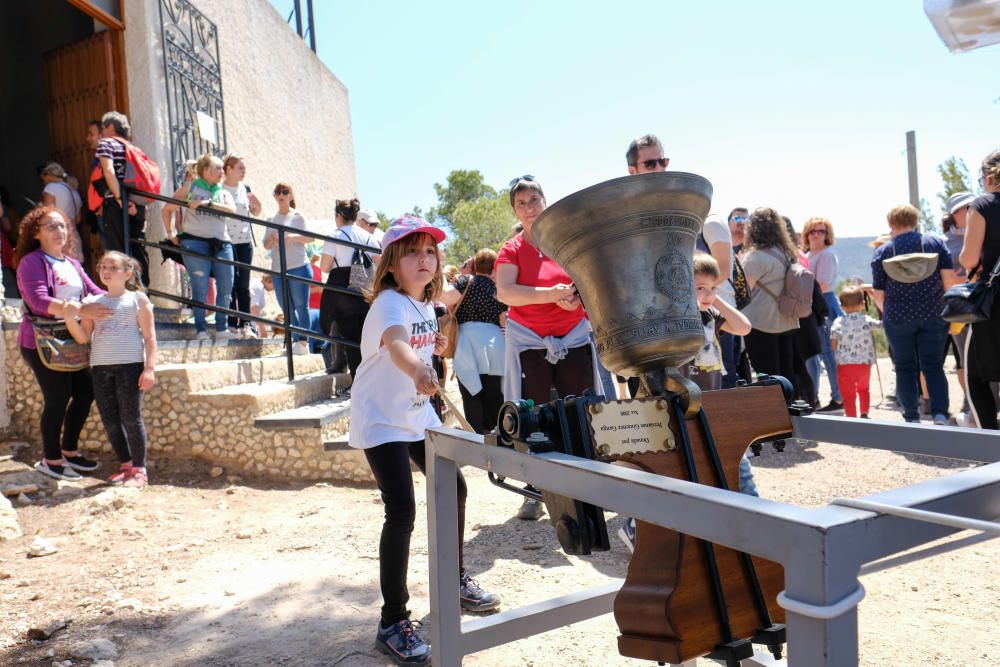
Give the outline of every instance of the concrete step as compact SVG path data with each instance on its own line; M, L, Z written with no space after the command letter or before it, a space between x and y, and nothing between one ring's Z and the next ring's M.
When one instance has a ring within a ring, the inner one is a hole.
M249 359L283 354L284 339L236 339L215 341L211 340L162 340L158 339L158 354L160 363L169 364L198 363L231 359Z
M284 430L310 428L321 429L325 426L347 418L350 411L350 398L332 398L261 416L255 419L254 425L258 428L269 430Z
M282 354L278 356L268 356L257 358L247 358L206 360L198 362L170 363L158 364L157 376L162 381L172 377L184 383L190 392L200 392L222 387L247 384L251 385L273 380L287 380L287 358ZM321 354L293 356L293 360L296 377L310 375L326 369Z
M293 381L281 380L269 380L261 382L226 386L190 393L190 399L222 409L228 409L238 405L245 405L255 417L330 399L334 394L335 389L349 385L350 377L345 374L328 375L325 370L298 378Z

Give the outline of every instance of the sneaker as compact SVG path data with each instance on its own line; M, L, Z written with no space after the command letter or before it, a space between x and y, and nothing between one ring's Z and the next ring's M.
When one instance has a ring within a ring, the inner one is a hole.
M305 341L297 341L292 343L292 354L298 356L310 354L309 350L308 343Z
M904 418L907 424L908 423L915 423L919 424L921 422L920 421L919 417L913 418Z
M397 664L429 664L431 659L431 645L420 636L415 626L420 624L404 619L386 628L379 622L376 638L376 648L385 653Z
M622 525L618 531L618 536L629 550L630 552L634 553L636 533L635 518L626 518Z
M113 485L120 485L124 483L130 475L133 468L131 462L120 463L118 472L108 478L108 482Z
M964 411L959 414L957 421L957 425L961 427L976 428L976 424L975 420L972 415L970 411Z
M210 340L211 338L210 334L206 331L198 331L196 335L196 340Z
M948 416L940 413L933 416L933 425L945 426L949 425L948 424Z
M816 412L821 413L835 413L843 411L844 407L843 402L840 402L831 400L826 406L821 407L816 410Z
M351 387L342 387L335 389L334 396L338 398L342 398L351 399Z
M66 466L76 471L83 472L91 472L96 470L100 467L98 463L83 456L78 454L73 456L68 456L64 454L63 460L65 461Z
M239 338L241 337L237 334L227 330L220 331L215 331L215 340L230 340Z
M526 498L517 512L517 518L523 520L532 520L532 521L540 519L544 511L544 509L540 501L532 498Z
M35 464L35 469L40 473L54 479L68 481L77 481L83 478L71 468L66 466L51 464L44 460Z
M125 480L123 486L129 488L134 488L143 489L147 486L148 480L145 470L145 468L133 467L129 475Z
M462 573L460 580L460 596L461 608L467 611L474 612L481 612L497 609L500 605L500 601L497 595L483 590L476 581L468 573Z
M860 416L861 419L870 419L868 413L861 413Z

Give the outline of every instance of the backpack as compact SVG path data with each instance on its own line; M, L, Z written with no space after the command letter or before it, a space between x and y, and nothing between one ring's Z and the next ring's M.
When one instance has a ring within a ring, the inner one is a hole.
M786 268L781 294L775 295L761 280L755 284L777 302L779 312L785 316L800 319L812 314L813 289L815 281L814 274L797 262L792 262Z
M160 167L140 149L129 142L119 137L113 137L124 146L126 162L125 168L124 185L138 190L159 194L161 188ZM98 160L91 172L90 181L91 185L88 189L88 206L95 211L103 204L103 195L101 190L96 187L95 181L104 180L103 170ZM140 205L149 205L153 200L147 197L132 195L131 200ZM105 182L103 192L107 193L107 187Z

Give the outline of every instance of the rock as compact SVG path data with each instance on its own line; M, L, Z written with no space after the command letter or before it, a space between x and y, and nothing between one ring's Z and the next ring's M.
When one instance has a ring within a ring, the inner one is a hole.
M0 495L0 542L21 537L23 533L17 517L17 513L9 499L5 496Z
M248 539L253 536L253 532L248 529L242 529L235 534L236 539Z
M117 602L117 608L121 610L129 610L140 611L144 608L142 602L134 598L127 598Z
M84 489L75 482L58 481L56 490L52 494L53 498L74 498L83 494Z
M11 578L11 574L9 572L1 571L0 572L0 580L5 580Z
M34 502L31 497L23 493L17 496L14 503L21 507L25 506L30 505Z
M39 489L38 485L33 483L29 484L14 484L7 483L0 485L0 494L9 497L14 497L22 494L37 493Z
M74 657L79 658L88 659L96 662L102 660L110 660L118 657L118 650L115 644L107 639L100 638L87 641L79 642L69 647L69 654Z
M210 476L214 478L220 477L224 472L224 468L217 466L213 466L210 471Z
M140 489L126 488L122 487L103 491L93 497L87 507L90 514L95 515L111 512L133 504Z
M39 641L47 640L61 630L67 627L73 620L69 618L52 621L45 625L38 627L32 627L27 630L27 635L28 639Z
M58 549L50 542L41 536L36 536L36 537L30 546L27 555L29 557L41 557L51 555L57 553Z
M100 660L93 663L92 667L115 667L114 661L108 660Z

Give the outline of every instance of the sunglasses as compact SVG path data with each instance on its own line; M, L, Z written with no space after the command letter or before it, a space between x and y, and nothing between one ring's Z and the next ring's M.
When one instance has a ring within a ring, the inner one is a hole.
M276 188L274 191L274 195L287 195L291 194L291 193L290 189L286 188Z
M732 219L733 222L738 223L744 223L748 220L748 216L734 216Z
M513 179L509 183L509 188L512 188L516 185L521 181L535 182L535 176L528 174L524 175Z
M46 223L41 226L45 229L52 230L67 229L67 225L61 222L57 222L53 223Z
M669 163L669 158L657 158L655 159L645 160L636 164L642 164L645 169L651 170L658 167L661 168L665 168Z
M825 235L827 234L827 230L822 228L815 228L811 230L810 229L809 235Z

